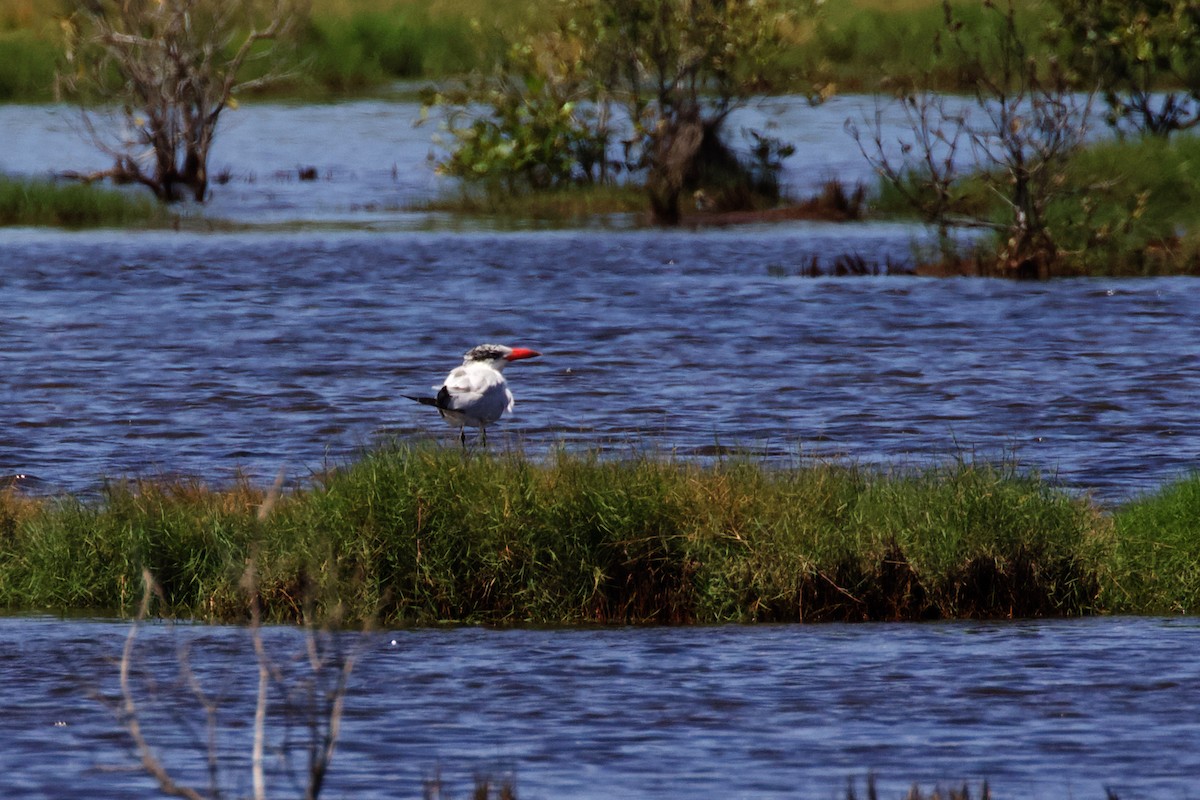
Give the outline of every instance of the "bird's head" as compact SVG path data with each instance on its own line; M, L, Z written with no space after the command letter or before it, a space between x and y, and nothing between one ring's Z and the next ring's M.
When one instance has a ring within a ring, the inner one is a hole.
M490 364L494 369L501 370L508 362L540 356L539 352L526 348L492 344L482 344L471 349L464 355L464 364L479 363Z

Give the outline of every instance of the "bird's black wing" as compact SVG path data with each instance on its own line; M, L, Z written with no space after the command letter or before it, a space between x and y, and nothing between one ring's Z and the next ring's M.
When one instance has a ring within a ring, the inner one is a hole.
M438 398L430 397L421 397L406 395L401 395L404 397L424 405L434 406L440 408L441 406Z
M435 397L421 397L406 395L401 396L424 405L434 406L439 409L447 409L452 410L453 402L453 398L447 386L443 385Z

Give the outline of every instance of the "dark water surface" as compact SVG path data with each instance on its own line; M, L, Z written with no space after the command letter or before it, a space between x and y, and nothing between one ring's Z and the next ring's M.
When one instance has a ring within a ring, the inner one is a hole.
M379 438L454 434L424 408L398 398L437 384L472 344L494 341L535 347L546 356L508 369L518 407L494 446L610 448L648 447L685 456L711 454L716 446L745 446L779 458L848 456L865 462L918 463L973 450L994 458L1012 449L1022 463L1058 474L1065 483L1117 499L1174 478L1200 462L1200 293L1195 279L1067 280L1039 284L961 279L800 277L807 265L850 250L881 261L906 259L912 234L900 226L797 224L707 231L171 233L78 233L9 229L0 245L0 392L6 415L0 430L0 473L30 473L49 487L84 488L103 476L193 473L219 483L241 468L262 479L287 466L294 477L346 459Z
M456 797L465 797L473 774L514 777L521 798L841 798L850 778L864 797L866 775L874 772L883 798L900 798L914 781L928 790L971 782L974 797L986 778L997 797L1102 799L1107 788L1124 798L1194 798L1200 769L1200 629L1195 620L1107 619L1051 622L841 625L554 631L460 629L377 634L366 641L350 686L341 741L324 798L419 798L421 782L440 771ZM7 797L106 798L153 796L110 712L92 696L115 694L123 624L31 619L0 619L0 793ZM255 679L253 654L243 630L220 627L156 627L142 631L135 666L154 669L158 694L136 679L150 737L165 762L185 778L203 782L197 735L181 724L195 704L171 688L176 647L189 641L202 687L221 704L221 747L228 796L247 796ZM298 742L302 731L272 694L269 748L273 768L286 733ZM285 668L302 643L297 631L269 630L272 656ZM296 796L277 787L269 796Z

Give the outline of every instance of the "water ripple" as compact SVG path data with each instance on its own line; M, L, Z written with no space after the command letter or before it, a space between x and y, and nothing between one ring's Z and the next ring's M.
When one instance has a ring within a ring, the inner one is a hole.
M102 476L165 468L222 480L239 468L270 477L283 462L305 469L329 457L345 458L387 431L444 430L394 396L435 384L471 343L500 339L537 346L547 357L509 371L519 403L508 429L535 450L571 431L573 443L598 446L631 437L671 451L704 454L728 446L879 461L944 457L964 448L1000 453L1008 450L1073 484L1115 498L1152 486L1195 466L1200 442L1192 401L1200 387L1197 302L1191 278L1121 281L1080 280L1038 284L902 278L842 279L772 278L765 267L789 253L814 252L854 234L827 226L799 226L748 237L734 233L642 233L310 235L131 235L111 238L29 233L6 245L6 290L0 298L0 344L9 421L0 471L36 473L54 485L76 488ZM85 242L90 269L80 269L78 251Z

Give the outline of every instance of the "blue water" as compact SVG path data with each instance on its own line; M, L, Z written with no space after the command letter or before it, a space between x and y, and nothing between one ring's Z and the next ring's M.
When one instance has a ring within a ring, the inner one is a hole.
M490 437L494 448L652 449L690 457L738 446L780 460L845 457L868 463L916 464L956 457L1014 458L1108 502L1156 488L1200 463L1200 420L1193 407L1200 390L1200 293L1195 279L1067 280L1036 284L967 279L811 278L798 274L811 259L851 248L882 258L904 258L909 240L892 228L799 224L700 232L614 231L175 234L5 232L0 251L0 392L8 420L0 429L0 473L34 474L44 487L83 490L104 476L194 475L219 484L241 470L268 482L284 466L293 485L328 463L341 464L378 439L438 436L451 443L456 432L400 394L428 393L474 344L491 341L534 347L546 355L509 368L516 414Z
M985 779L997 797L1102 799L1107 788L1124 798L1195 798L1200 766L1200 672L1200 629L1195 620L1115 619L1081 621L790 626L552 631L467 629L385 632L341 640L345 652L359 652L325 798L419 798L423 782L439 774L453 797L466 797L474 775L513 779L525 798L837 798L853 780L864 797L867 775L875 775L881 797L900 799L915 781L927 791L970 784L975 797ZM0 620L0 716L0 791L4 796L117 798L154 795L111 711L91 695L114 696L125 624L40 619ZM153 670L154 682L134 670L147 736L178 779L205 784L203 729L189 730L180 720L198 721L194 698L174 686L178 645L187 642L203 688L219 702L221 785L230 797L249 794L249 755L256 680L254 657L244 630L220 627L169 627L159 624L141 632L134 664ZM301 768L302 703L287 714L278 684L270 696L268 768L275 787L286 786L278 754L287 751ZM295 690L306 670L296 658L303 641L294 629L268 630L268 648ZM278 787L268 796L299 796Z

